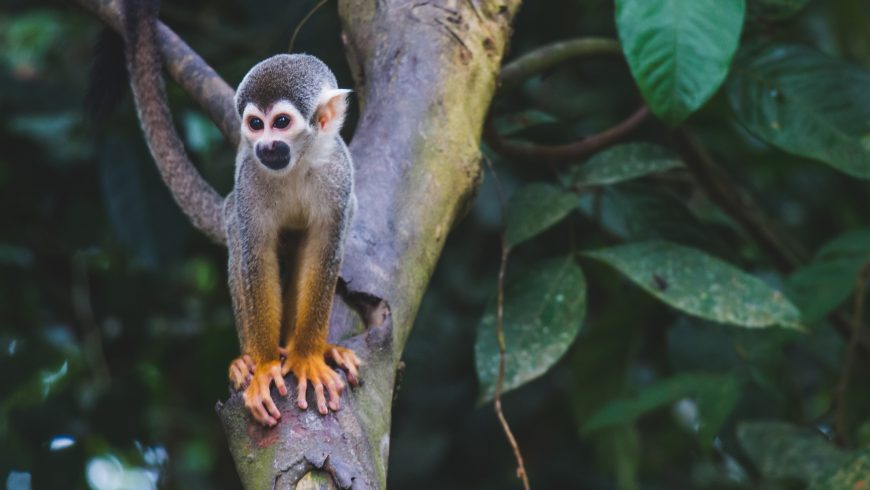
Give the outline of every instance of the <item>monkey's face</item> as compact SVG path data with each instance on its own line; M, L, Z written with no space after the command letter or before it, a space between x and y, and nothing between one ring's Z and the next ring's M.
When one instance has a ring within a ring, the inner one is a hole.
M263 110L252 103L247 103L242 116L242 135L247 140L260 163L272 170L279 171L291 168L298 159L310 135L308 124L296 108L290 103L286 101L280 101Z

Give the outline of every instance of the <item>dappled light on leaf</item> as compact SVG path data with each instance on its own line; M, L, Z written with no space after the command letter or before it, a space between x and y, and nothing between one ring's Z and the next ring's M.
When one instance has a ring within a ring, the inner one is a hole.
M571 257L561 257L538 263L519 274L508 273L505 285L504 328L506 351L504 392L514 389L542 375L563 356L579 331L584 319L586 310L586 286L583 273ZM496 339L496 305L492 300L478 325L475 347L475 363L481 390L480 397L485 401L493 397L498 371L499 348Z
M752 328L779 326L799 328L799 312L782 293L770 287L761 280L698 250L664 241L648 241L613 247L585 253L589 257L606 262L624 274L636 284L668 304L684 312L714 321Z

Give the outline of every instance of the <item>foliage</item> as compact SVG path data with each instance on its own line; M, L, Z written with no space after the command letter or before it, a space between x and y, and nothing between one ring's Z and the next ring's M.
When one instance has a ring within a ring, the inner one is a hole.
M503 231L511 247L505 286L505 412L524 454L533 488L854 489L867 485L870 408L868 349L847 357L858 273L870 260L870 218L865 211L870 160L870 14L858 0L569 0L562 2L526 1L518 17L507 62L552 42L584 36L619 38L624 55L567 61L495 96L492 128L506 138L544 145L567 143L607 130L644 102L655 116L609 149L560 161L506 157L482 145L496 172L486 174L474 205L449 237L404 356L406 366L394 409L389 476L391 488L516 488L512 455L489 404L497 377L496 282ZM0 381L0 476L10 488L238 488L238 482L212 404L226 395L225 365L238 352L225 277L225 253L190 228L160 181L141 138L129 97L107 121L89 121L81 108L90 54L100 26L86 11L50 2L13 0L0 9L0 145L0 201L4 210L0 235ZM316 2L190 2L164 2L162 17L233 85L256 60L285 49L294 26ZM187 146L206 178L225 193L232 177L232 149L175 85L169 84L171 103ZM296 49L321 56L335 69L343 87L351 84L334 3L326 3L301 30ZM781 260L751 224L761 221L763 232L778 235L799 260ZM721 171L709 174L686 145L687 133ZM733 189L737 200L723 199L721 188Z

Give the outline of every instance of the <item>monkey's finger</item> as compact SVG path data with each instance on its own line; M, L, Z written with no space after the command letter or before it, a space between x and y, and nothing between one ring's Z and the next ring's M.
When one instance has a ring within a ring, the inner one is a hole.
M336 348L332 348L331 350L331 354L333 359L338 365L343 366L345 365L347 361L345 360L340 351Z
M241 382L246 378L235 363L230 365L229 371L229 376L232 383L234 389L239 389L241 386Z
M276 386L281 396L288 396L288 391L284 379L282 375L280 366L276 366L273 370L272 375Z
M348 380L352 385L358 385L359 373L356 365L351 363L347 366Z
M300 409L305 410L309 407L308 406L306 397L307 385L307 380L304 376L300 376L297 386L297 404Z
M246 366L251 374L253 374L255 370L255 365L252 359L249 355L246 354L242 356L242 360L243 362Z
M338 411L340 408L340 399L341 383L331 377L326 381L327 388L329 395L329 407L334 411Z
M349 358L350 364L351 364L356 368L357 368L362 365L362 361L359 358L355 353L354 351L348 349L345 353L345 357Z
M269 387L271 383L271 379L268 378L260 383L261 391L262 405L264 405L270 415L275 419L279 419L281 415L270 394Z
M247 390L244 395L245 405L255 420L264 425L275 425L271 423L271 418L266 412L263 407L258 393L251 393Z
M329 375L329 379L331 383L335 386L335 388L340 395L344 387L344 382L336 371L330 369Z
M279 356L281 356L285 358L288 356L289 350L288 348L279 346L277 349L278 351Z
M313 382L318 410L321 414L326 415L328 412L326 400L324 394L324 390L323 383L318 380L313 381Z

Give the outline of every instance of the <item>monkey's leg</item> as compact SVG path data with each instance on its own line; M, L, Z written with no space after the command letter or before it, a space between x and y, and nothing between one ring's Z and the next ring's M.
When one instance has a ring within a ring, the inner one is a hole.
M278 343L280 332L281 311L280 282L277 258L274 241L260 237L234 222L228 224L229 269L230 285L242 353L239 359L232 361L230 368L230 379L239 386L247 385L243 394L246 406L257 421L270 426L275 425L281 414L271 397L270 387L273 380L282 396L287 394L278 357Z
M291 338L287 339L286 348L282 351L286 356L283 366L283 373L293 371L298 380L297 404L302 410L307 408L306 394L308 382L313 385L319 412L325 415L328 411L324 388L329 392L329 406L333 411L340 409L340 394L344 387L341 377L325 362L328 357L347 371L349 380L355 385L358 378L359 359L351 350L327 343L327 336L333 297L341 263L341 228L309 229L300 246L296 309L296 325Z

